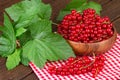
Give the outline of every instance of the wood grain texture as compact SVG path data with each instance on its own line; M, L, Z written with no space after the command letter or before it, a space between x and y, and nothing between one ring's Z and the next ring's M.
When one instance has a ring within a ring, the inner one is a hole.
M20 80L39 80L35 74L33 73L29 75L22 79Z
M7 59L0 57L0 69L2 69L2 65L4 65L5 64L5 60Z
M7 70L5 66L5 60L7 59L3 58L0 57L0 80L38 80L38 79L31 69L30 67L26 67L22 65L20 65L14 69L10 71ZM118 32L120 33L120 7L119 9L120 5L120 0L92 0L97 2L101 4L102 4L103 8L102 12L102 16L104 16L108 15L110 17L114 24ZM52 11L52 15L51 19L54 20L57 16L60 10L65 7L66 4L69 3L70 0L41 0L47 4L48 3L50 3L53 8L52 10L53 12ZM19 2L21 0L0 0L0 26L3 22L3 13L5 8L10 6L15 3Z
M102 0L91 0L94 1L101 4L102 6L110 2L111 1L113 0L103 0L105 1ZM92 1L90 0L88 0L90 1Z
M118 18L114 21L113 22L113 23L115 26L118 33L120 34L120 17Z
M13 4L17 3L18 2L22 0L0 0L0 24L4 23L3 22L3 17L4 9L12 5Z
M52 13L51 20L53 20L53 22L58 15L60 10L64 8L66 4L67 4L71 1L69 0L42 0L43 2L47 4L47 3L51 3L50 4L52 8ZM0 0L0 22L4 22L3 21L3 15L4 9L10 6L15 3L19 2L21 0ZM1 24L2 23L0 23L0 24Z
M54 21L55 21L56 17L58 16L61 9L65 8L65 4L67 4L71 1L69 0L52 0L52 2L50 3L52 7L52 13L51 20Z
M0 70L0 80L21 80L19 79L23 78L29 74L33 72L32 71L31 68L23 66L24 65L20 65L12 70L9 70L9 72L6 68L5 64L1 66L3 68L1 69Z
M110 17L111 20L113 20L119 16L120 16L120 0L113 0L107 4L103 6L102 15L102 16L106 16Z

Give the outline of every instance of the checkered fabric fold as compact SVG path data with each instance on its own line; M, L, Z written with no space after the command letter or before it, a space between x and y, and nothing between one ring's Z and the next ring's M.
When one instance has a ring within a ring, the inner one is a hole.
M47 70L48 67L52 65L59 66L62 64L60 63L64 64L64 61L59 61L47 63L43 69L40 69L33 64L32 62L29 64L32 69L37 76L40 80L120 80L120 35L118 35L117 38L116 42L112 48L107 52L104 54L104 55L107 60L105 62L104 69L98 74L96 78L93 78L91 73L88 73L77 75L72 76L74 75L63 76L50 74L49 74Z

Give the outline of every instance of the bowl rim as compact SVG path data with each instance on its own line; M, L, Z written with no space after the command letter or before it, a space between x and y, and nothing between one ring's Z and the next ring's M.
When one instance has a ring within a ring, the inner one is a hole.
M89 43L77 42L70 40L66 39L68 42L76 44L88 44L88 45L101 43L106 42L114 37L114 36L117 37L117 32L115 27L113 25L114 34L109 38L102 41L98 42ZM116 38L115 39L116 41Z

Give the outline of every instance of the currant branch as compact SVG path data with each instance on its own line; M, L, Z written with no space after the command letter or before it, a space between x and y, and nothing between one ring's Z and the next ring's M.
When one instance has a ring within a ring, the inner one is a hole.
M80 68L80 70L88 67L93 65L95 61L95 53L93 51L92 55L93 53L93 59L91 63L87 65Z
M18 48L21 46L19 40L16 40L17 49Z

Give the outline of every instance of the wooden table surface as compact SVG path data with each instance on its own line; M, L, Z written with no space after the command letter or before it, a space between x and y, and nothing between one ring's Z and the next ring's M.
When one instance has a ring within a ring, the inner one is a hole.
M0 58L0 80L38 80L37 76L34 73L30 67L28 67L21 65L17 66L15 69L8 71L5 66L5 63L6 59L1 57ZM110 17L111 20L117 29L118 33L120 33L120 0L93 0L96 1L102 5L103 9L101 13L102 13L102 16L106 16L106 15ZM59 11L57 11L61 9L59 8L62 8L64 7L66 3L67 3L71 0L42 0L47 3L51 3L52 7L56 9L53 9L52 19L54 20L56 15L57 15ZM3 20L3 14L4 8L5 8L21 0L0 0L0 24L2 24ZM58 3L60 7L53 7L57 5L58 5ZM64 1L65 4L63 4Z

